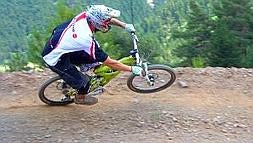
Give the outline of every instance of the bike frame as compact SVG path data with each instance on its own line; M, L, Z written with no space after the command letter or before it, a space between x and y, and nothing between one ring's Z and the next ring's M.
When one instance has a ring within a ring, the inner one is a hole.
M131 33L131 36L133 44L133 50L129 52L131 56L125 57L119 60L122 63L131 66L135 65L143 67L145 75L144 77L147 79L148 83L152 84L149 79L148 76L148 71L147 62L143 63L140 57L137 44L139 40L135 34L136 33ZM102 65L100 66L94 70L94 73L99 77L99 81L98 78L91 79L91 86L96 86L93 88L99 87L97 86L102 86L106 85L106 84L120 73L119 71L114 70L111 68L105 65Z

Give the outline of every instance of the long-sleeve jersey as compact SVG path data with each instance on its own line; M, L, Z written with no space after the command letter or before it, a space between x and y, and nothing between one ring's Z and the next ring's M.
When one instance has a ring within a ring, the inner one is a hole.
M86 14L85 12L82 12L71 20L70 22L64 24L66 25L62 27L60 27L64 29L59 33L61 34L57 33L57 27L54 32L56 36L58 34L57 42L53 44L52 44L44 51L42 55L44 60L47 64L51 66L55 66L63 54L78 51L83 51L90 55L92 57L91 58L95 59L95 44L92 35L93 35L91 30L88 24ZM52 36L50 40L49 42L55 42L52 38L55 38Z

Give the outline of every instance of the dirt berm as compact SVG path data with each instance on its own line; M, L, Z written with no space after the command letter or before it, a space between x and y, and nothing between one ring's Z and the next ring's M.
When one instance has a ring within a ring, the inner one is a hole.
M54 74L46 70L43 72L26 72L0 73L0 143L24 143L29 142L36 143L40 142L65 143L103 142L108 143L162 143L166 142L177 143L253 143L253 69L223 68L213 68L209 67L203 69L181 68L176 68L177 78L176 82L172 86L165 90L154 94L142 94L134 93L126 87L127 74L122 74L111 82L106 87L106 92L98 97L99 101L96 105L89 106L72 104L68 106L60 107L51 107L44 104L40 101L37 95L38 89L42 82Z

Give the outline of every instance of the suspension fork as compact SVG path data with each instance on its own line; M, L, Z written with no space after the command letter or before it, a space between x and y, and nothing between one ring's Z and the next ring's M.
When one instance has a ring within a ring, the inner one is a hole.
M137 45L138 40L139 41L136 35L134 34L136 33L131 33L133 42L133 50L129 53L134 56L136 61L136 65L138 65L142 67L144 71L144 73L142 77L144 77L147 81L150 86L153 86L154 85L154 81L151 80L149 76L148 67L148 66L147 62L143 62L140 57L139 52Z
M147 81L147 83L151 86L155 85L154 84L154 80L152 78L154 77L150 76L148 69L148 65L147 62L143 62L145 63L142 63L142 65L144 72L144 77Z

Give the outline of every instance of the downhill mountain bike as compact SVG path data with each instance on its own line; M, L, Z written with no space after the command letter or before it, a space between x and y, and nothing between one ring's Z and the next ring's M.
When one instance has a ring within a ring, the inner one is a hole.
M143 76L137 76L133 74L130 75L127 81L127 85L129 89L135 92L142 93L151 93L160 91L172 85L176 79L176 75L174 71L171 67L165 65L157 64L148 64L148 62L144 62L140 57L139 51L137 45L138 41L139 41L135 33L131 33L131 36L133 44L133 48L130 52L130 56L122 58L119 61L125 64L130 65L137 65L143 68ZM60 76L56 76L50 78L43 83L40 87L38 95L41 101L49 105L66 105L74 102L74 97L77 91L69 86L66 82L62 80ZM90 85L89 94L94 95L101 94L104 90L103 86L104 86L111 80L117 76L120 72L112 69L109 67L99 63L95 63L93 64L89 64L83 65L79 68L81 72L85 72L90 79Z

